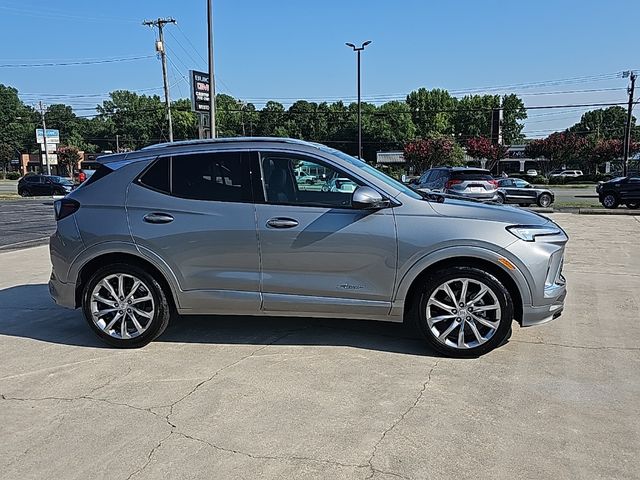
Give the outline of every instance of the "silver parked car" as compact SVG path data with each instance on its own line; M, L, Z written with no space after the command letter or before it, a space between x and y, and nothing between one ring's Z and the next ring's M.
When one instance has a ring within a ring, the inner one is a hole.
M437 167L428 170L422 174L416 183L416 188L426 192L442 192L450 195L486 201L499 201L497 181L494 179L489 170L477 168L461 167Z
M132 152L101 157L99 170L76 190L55 203L57 229L49 241L53 267L49 288L55 302L68 308L82 308L88 324L103 340L117 347L141 347L161 334L174 314L265 315L367 319L412 323L434 349L451 356L478 356L500 345L509 334L513 320L526 327L557 318L562 313L566 289L561 271L567 235L547 218L511 207L419 194L356 158L322 145L287 139L254 138L181 142L159 145ZM357 186L353 192L331 191L297 184L294 172L301 160L332 177L348 179Z

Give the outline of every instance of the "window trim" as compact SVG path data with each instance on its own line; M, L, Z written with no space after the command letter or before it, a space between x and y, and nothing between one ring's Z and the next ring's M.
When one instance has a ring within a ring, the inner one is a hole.
M165 155L159 155L152 157L150 162L135 179L133 183L135 183L141 187L174 198L184 200L204 202L231 203L256 203L255 194L253 186L253 171L252 167L253 159L247 155L252 153L251 149L236 149L218 149L194 151L176 153ZM249 166L249 173L248 171L249 183L247 186L250 190L250 199L246 200L233 201L227 200L202 199L190 198L177 195L173 193L173 158L180 156L202 155L213 154L224 154L235 153L240 155L240 163L247 162ZM168 177L169 183L169 192L164 191L147 185L142 183L141 179L146 173L150 169L159 161L165 158L169 159Z
M293 203L275 203L269 202L266 193L266 185L264 180L263 159L267 154L272 154L290 156L315 163L319 162L329 167L338 173L344 174L349 178L355 179L363 186L367 186L375 190L382 195L384 199L389 200L391 208L401 205L401 203L376 186L371 184L365 179L351 171L345 172L344 168L327 158L317 155L311 153L285 149L265 148L257 148L251 150L258 153L258 161L260 169L260 176L255 180L261 184L261 189L264 193L264 197L261 202L256 201L256 204L261 204L277 206L286 206L306 208L315 208L335 210L335 209L348 210L363 210L352 206L320 205L312 205Z

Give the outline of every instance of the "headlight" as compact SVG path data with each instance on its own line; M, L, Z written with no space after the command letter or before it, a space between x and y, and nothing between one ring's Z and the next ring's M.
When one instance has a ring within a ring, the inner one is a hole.
M533 243L538 236L548 236L559 235L563 232L559 227L553 226L532 226L516 225L507 227L507 230L514 235L522 240Z

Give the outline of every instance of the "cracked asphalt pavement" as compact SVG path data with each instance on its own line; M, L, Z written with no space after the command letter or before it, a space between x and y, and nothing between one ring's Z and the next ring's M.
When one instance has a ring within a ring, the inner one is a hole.
M231 478L360 479L595 478L638 479L637 454L640 450L640 259L636 245L640 230L639 218L557 214L553 217L571 236L564 266L570 289L564 316L547 325L526 329L516 327L508 343L480 359L458 360L439 357L400 325L340 320L231 317L180 317L162 337L141 350L116 350L103 346L85 325L80 312L57 308L48 297L49 260L46 246L0 253L0 479L192 479Z

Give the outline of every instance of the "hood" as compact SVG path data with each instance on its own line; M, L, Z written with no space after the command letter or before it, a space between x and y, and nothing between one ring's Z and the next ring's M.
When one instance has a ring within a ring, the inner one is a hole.
M504 205L497 205L461 200L447 198L443 203L431 202L430 205L437 214L450 217L465 218L480 220L499 222L514 225L542 225L548 222L549 219L536 213Z

